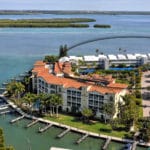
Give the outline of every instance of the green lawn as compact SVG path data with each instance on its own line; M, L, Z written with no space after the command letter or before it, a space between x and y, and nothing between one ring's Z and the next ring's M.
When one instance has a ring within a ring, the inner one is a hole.
M59 118L51 117L47 116L43 118L45 119L56 122L60 123L74 127L85 130L93 132L100 134L104 134L106 135L119 137L123 138L125 134L128 134L128 132L122 131L114 131L108 132L100 131L100 129L108 128L106 129L110 128L110 125L108 125L98 122L98 121L91 124L86 124L81 121L76 120L76 118L72 116L59 114Z

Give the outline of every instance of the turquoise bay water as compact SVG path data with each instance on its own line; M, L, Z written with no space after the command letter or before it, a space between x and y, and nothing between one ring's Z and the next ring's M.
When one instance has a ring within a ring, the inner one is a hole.
M47 54L58 54L58 49L61 44L66 44L69 46L82 41L103 36L113 35L128 34L134 34L150 35L150 15L143 16L123 15L61 15L43 14L45 15L4 15L0 16L0 19L8 19L31 18L63 18L80 17L95 18L97 21L97 23L105 24L109 24L113 27L110 29L95 29L91 26L95 23L90 23L90 28L83 29L71 28L63 28L59 29L53 28L0 28L0 84L15 76L16 76L32 68L33 64L35 60L41 59ZM38 129L42 124L38 124L33 127L26 130L24 127L29 121L27 120L23 120L13 125L9 124L10 120L16 116L5 115L6 117L0 115L0 125L4 128L6 140L8 145L13 145L18 150L25 150L29 149L31 144L32 150L48 150L50 146L55 146L67 148L70 148L74 150L99 150L104 141L99 139L87 138L84 142L79 145L75 145L74 143L81 135L69 133L63 138L59 140L55 139L56 135L63 130L53 127L46 132L42 134L37 133ZM119 46L120 47L127 50L127 53L150 53L150 40L146 39L119 39L113 40L99 41L87 44L73 49L68 54L72 55L95 54L95 49L99 49L106 54L111 53L118 53ZM108 150L117 150L121 149L123 145L118 143L112 142ZM138 148L139 150L142 148Z

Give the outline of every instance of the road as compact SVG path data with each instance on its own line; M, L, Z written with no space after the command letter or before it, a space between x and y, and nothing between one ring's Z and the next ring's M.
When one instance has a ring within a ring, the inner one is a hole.
M142 93L142 103L144 106L148 105L146 106L150 106L150 91L149 91L145 89L141 91ZM150 75L150 71L146 71L148 72L144 72L142 76L141 83L142 87L145 87L150 86L150 77L146 76L149 75ZM150 116L150 107L143 107L143 117L147 117Z

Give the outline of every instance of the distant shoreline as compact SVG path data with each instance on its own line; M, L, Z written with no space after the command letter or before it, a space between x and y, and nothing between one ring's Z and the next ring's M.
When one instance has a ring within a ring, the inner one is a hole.
M95 14L110 15L150 15L150 11L94 11L78 10L0 10L0 15L23 15L38 14L61 14L66 15L71 14L69 15L74 14Z

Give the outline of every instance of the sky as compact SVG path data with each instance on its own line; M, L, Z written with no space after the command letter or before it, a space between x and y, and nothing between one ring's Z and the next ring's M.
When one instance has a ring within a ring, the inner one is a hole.
M105 11L103 10L110 11L150 11L150 0L0 0L0 10L23 10L21 9L27 10L31 10L29 9L36 10L77 10L92 10Z

